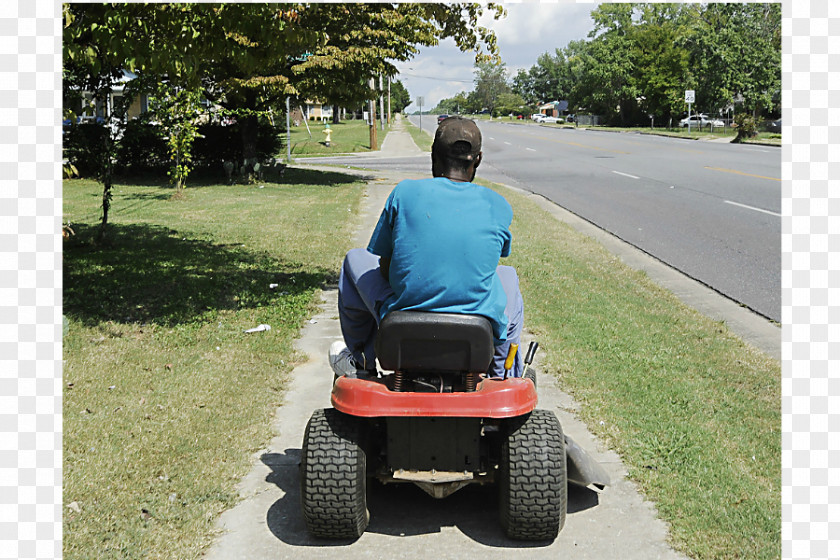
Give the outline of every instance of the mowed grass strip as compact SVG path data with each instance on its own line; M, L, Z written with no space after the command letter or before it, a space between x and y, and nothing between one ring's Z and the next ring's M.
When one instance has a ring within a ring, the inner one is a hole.
M334 282L341 259L346 250L363 186L347 175L288 169L283 180L252 185L208 185L190 188L174 200L168 187L116 184L113 203L110 248L96 248L92 244L102 187L88 180L64 182L64 215L77 234L64 243L64 313L70 324L64 340L64 503L64 558L179 559L198 558L212 537L213 520L237 501L236 485L271 436L270 424L276 407L281 404L291 368L302 358L291 346L302 324L312 314L316 293L326 283ZM272 330L248 335L242 331L263 323Z
M407 118L409 117L404 117L402 122L406 123L405 129L410 135L415 143L422 151L431 152L431 149L434 139L432 135L422 130L416 125ZM437 119L433 115L426 118Z
M670 523L673 546L694 559L777 558L781 556L781 465L780 364L736 338L724 325L701 315L652 282L644 273L630 269L595 242L554 219L526 196L502 187L498 189L514 206L513 251L507 263L517 268L525 301L526 325L541 343L538 363L582 404L580 414L594 432L620 453L628 468L630 477L655 504L661 517Z
M337 124L329 122L312 121L308 123L309 128L303 123L296 127L291 125L290 129L291 143L291 156L321 156L335 154L371 151L370 128L363 120L344 120ZM377 119L377 150L381 146L390 127L386 124L383 131ZM326 136L324 132L328 123L331 131L330 147L325 145ZM283 133L284 148L279 157L284 158L286 154L285 142L287 137Z

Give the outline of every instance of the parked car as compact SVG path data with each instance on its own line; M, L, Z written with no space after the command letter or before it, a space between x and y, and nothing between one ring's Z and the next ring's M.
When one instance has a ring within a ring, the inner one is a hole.
M541 113L531 114L531 120L537 121L538 118L541 118L545 116Z
M768 122L766 126L768 132L778 133L782 133L782 125L781 118Z
M706 114L696 114L683 119L679 123L679 127L688 127L690 122L692 127L697 127L701 128L710 126L715 127L723 127L724 125L723 121L716 119L710 119Z
M538 123L556 123L560 121L561 119L552 116L540 115L539 117L534 120Z
M439 124L444 120L447 118L449 118L450 115L446 114L441 114L443 115L438 115L437 119L437 123Z

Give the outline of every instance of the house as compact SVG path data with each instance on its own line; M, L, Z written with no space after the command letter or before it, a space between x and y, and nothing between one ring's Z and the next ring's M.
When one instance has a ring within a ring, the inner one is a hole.
M568 111L568 101L564 100L552 101L539 106L538 108L539 112L547 116L559 117L564 113Z
M63 102L65 109L72 110L80 122L89 122L104 119L110 112L115 103L123 97L126 83L136 78L136 74L129 71L123 70L122 75L114 86L107 99L93 99L93 94L86 91L82 92L81 98L65 96ZM130 119L135 118L148 110L149 98L148 94L144 94L133 100L126 115Z

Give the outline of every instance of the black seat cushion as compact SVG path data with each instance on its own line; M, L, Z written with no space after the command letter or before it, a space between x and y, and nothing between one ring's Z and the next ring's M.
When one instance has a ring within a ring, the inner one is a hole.
M410 372L428 372L433 371L482 373L487 371L494 354L493 336L491 323L484 316L412 311L395 311L388 314L381 322L375 344L376 354L382 368L388 370Z

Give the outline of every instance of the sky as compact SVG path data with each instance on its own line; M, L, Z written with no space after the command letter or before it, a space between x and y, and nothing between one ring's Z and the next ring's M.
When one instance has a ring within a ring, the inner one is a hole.
M527 70L535 64L539 55L546 52L554 54L556 48L564 48L570 41L585 39L593 27L590 13L600 2L576 2L562 1L554 3L504 3L508 16L496 22L486 14L479 23L495 30L501 58L506 65L511 78L520 69ZM411 96L412 104L407 107L406 112L413 112L418 109L416 102L418 95L423 97L423 111L433 108L443 99L450 98L462 91L470 92L474 87L474 52L460 52L451 38L434 47L422 48L419 54L409 61L396 64L401 73L398 78L406 88Z

